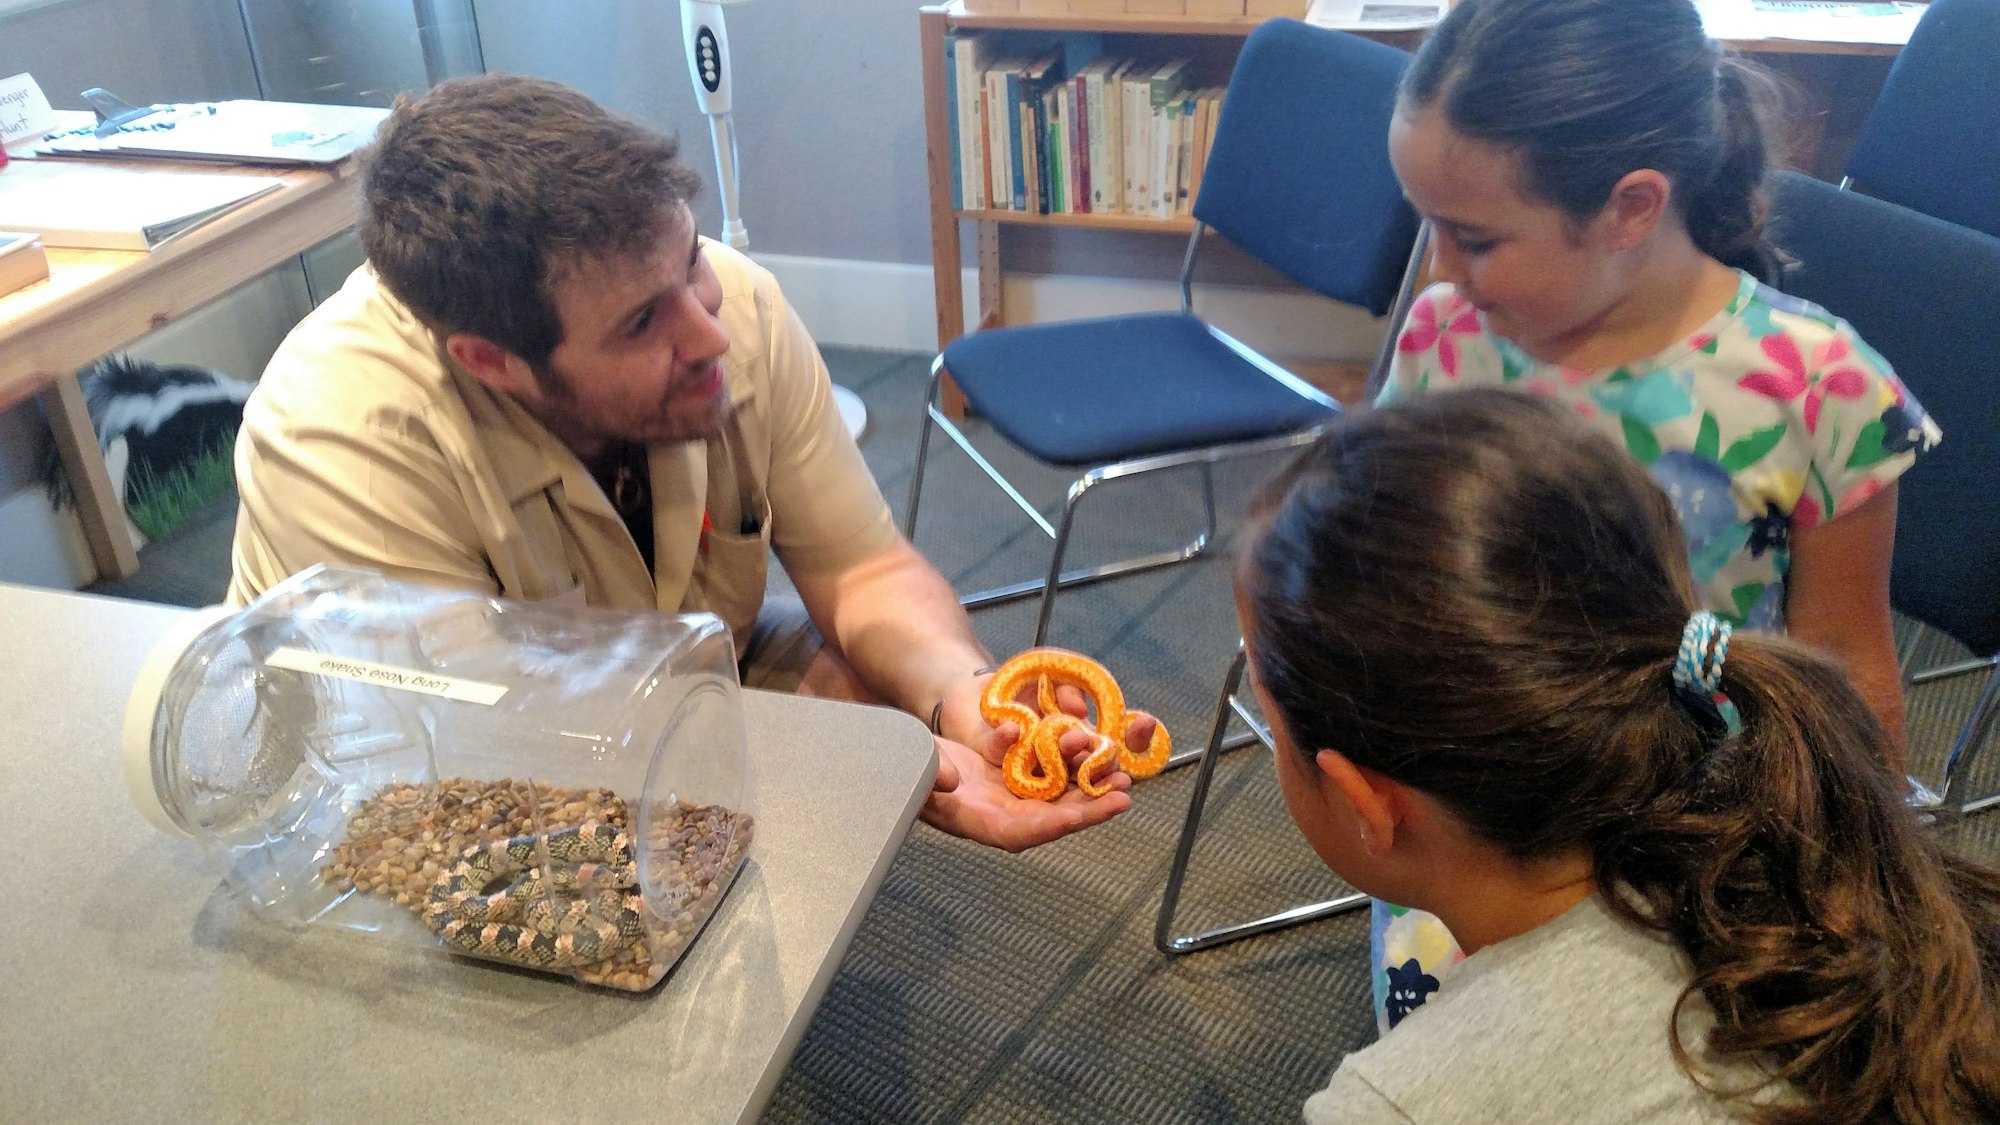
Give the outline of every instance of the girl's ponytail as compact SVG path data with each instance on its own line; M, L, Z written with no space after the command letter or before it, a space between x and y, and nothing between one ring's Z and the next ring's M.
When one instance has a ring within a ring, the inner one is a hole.
M1763 234L1769 205L1764 187L1769 168L1767 119L1776 102L1776 85L1769 74L1736 56L1724 53L1717 61L1713 171L1704 182L1690 186L1684 208L1688 233L1699 250L1734 268L1742 269L1767 282L1776 283L1780 259Z
M1723 686L1741 717L1741 734L1715 742L1675 784L1626 822L1609 824L1592 843L1601 884L1630 887L1629 899L1607 898L1615 910L1667 934L1688 957L1695 972L1681 1003L1699 994L1720 1017L1704 1044L1709 1053L1763 1055L1806 1096L1804 1105L1759 1107L1759 1122L2000 1120L2000 1002L1996 1002L1994 970L2000 967L2000 875L1955 859L1915 825L1882 762L1883 732L1839 668L1789 641L1740 633L1730 644ZM1676 1055L1698 1076L1678 1019L1672 1024Z

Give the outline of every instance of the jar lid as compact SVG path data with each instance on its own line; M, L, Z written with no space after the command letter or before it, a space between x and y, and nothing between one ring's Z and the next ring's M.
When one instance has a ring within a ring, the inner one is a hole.
M168 681L186 650L204 633L223 620L234 615L237 610L224 604L194 610L175 622L153 647L137 676L129 694L122 731L124 772L129 792L140 813L157 828L170 834L187 837L192 835L171 817L159 793L154 752L154 736L161 697Z

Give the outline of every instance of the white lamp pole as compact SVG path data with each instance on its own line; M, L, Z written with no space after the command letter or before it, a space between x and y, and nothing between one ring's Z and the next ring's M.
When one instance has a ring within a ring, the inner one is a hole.
M708 117L718 171L717 182L723 215L722 237L733 249L748 250L748 235L739 213L739 186L736 145L732 128L732 76L723 4L739 0L681 0L681 14L689 64L698 104Z
M732 124L732 68L723 6L744 0L681 0L682 21L690 71L698 104L709 119L711 137L717 164L717 183L722 212L722 240L739 251L748 251L748 234L740 215L738 159ZM845 387L834 385L836 401L849 432L858 437L866 424L866 411L858 396Z

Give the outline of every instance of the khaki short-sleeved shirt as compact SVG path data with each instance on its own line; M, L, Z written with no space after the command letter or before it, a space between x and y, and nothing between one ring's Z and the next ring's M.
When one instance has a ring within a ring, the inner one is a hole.
M439 340L364 267L284 340L247 405L234 457L241 502L233 550L232 604L244 604L288 576L320 562L366 565L395 575L531 601L572 597L593 606L716 612L743 643L763 599L769 550L793 575L835 572L872 557L896 540L889 510L838 414L822 359L769 273L726 246L704 241L705 252L722 284L721 318L732 343L723 360L734 412L716 438L650 448L656 568L650 576L627 529L583 464L513 400L481 385L447 356ZM758 515L756 533L737 534L750 510Z

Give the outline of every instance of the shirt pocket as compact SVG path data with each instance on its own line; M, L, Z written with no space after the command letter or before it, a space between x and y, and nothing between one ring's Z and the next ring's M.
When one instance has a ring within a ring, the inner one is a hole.
M769 558L770 510L768 502L760 503L757 530L749 533L725 533L719 529L710 530L698 558L683 610L715 612L729 626L740 651L759 612L766 589Z
M569 601L584 605L584 589L571 565L554 488L533 493L512 505L513 534L505 536L493 562L505 595L526 602Z

